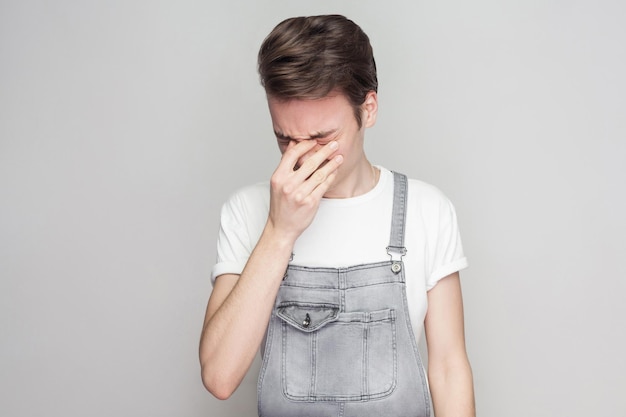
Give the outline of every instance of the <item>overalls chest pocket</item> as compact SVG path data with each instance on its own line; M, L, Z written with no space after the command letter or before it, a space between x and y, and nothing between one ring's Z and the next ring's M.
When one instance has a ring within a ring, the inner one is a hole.
M364 401L384 397L392 393L396 385L397 377L396 324L396 312L392 308L368 312L341 312L338 305L291 302L287 302L277 306L276 315L281 320L282 344L282 376L283 392L287 398L296 401Z

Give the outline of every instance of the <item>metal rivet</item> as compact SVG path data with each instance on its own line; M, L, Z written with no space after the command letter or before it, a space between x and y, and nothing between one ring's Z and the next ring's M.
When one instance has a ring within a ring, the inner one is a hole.
M307 313L303 322L302 325L304 328L308 328L310 324L311 320L310 319L310 315Z

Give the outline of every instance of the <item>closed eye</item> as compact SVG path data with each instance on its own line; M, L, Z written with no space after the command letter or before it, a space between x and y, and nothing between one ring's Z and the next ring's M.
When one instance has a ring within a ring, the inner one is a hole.
M337 129L327 131L319 132L312 134L307 137L303 137L303 138L299 140L316 140L319 144L324 144L330 141L332 137L336 135ZM287 144L294 139L293 138L275 130L275 135L277 139L280 144Z

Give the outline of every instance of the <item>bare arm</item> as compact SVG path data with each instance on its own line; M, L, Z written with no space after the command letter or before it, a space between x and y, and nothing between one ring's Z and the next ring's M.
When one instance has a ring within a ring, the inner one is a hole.
M226 399L235 391L251 365L264 335L278 287L287 265L291 250L287 242L282 244L274 240L272 234L268 233L259 242L241 275L226 274L217 278L207 308L200 344L200 358L202 369L202 377L205 387L217 398Z
M459 276L458 272L450 275L439 281L435 287L428 292L428 310L425 322L425 327L428 350L428 374L432 398L436 417L475 417L475 410L472 373L466 352L464 330L463 306Z
M236 389L248 370L258 350L267 326L276 295L288 263L296 239L312 222L322 197L334 180L336 169L342 161L342 156L332 156L337 149L333 141L314 153L315 141L303 141L297 144L290 144L272 177L270 211L265 228L241 275L226 274L218 277L208 304L200 342L200 356L203 384L216 398L227 399ZM292 168L302 161L298 170ZM320 168L325 159L330 161Z

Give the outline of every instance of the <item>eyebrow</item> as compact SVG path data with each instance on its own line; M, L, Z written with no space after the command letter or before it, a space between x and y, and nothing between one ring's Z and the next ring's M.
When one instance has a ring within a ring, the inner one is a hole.
M311 134L307 137L302 138L302 140L305 140L318 139L326 137L336 132L338 130L336 129L332 129L332 130L317 132ZM279 139L289 140L293 140L293 138L280 132L275 130L274 132L276 137Z

